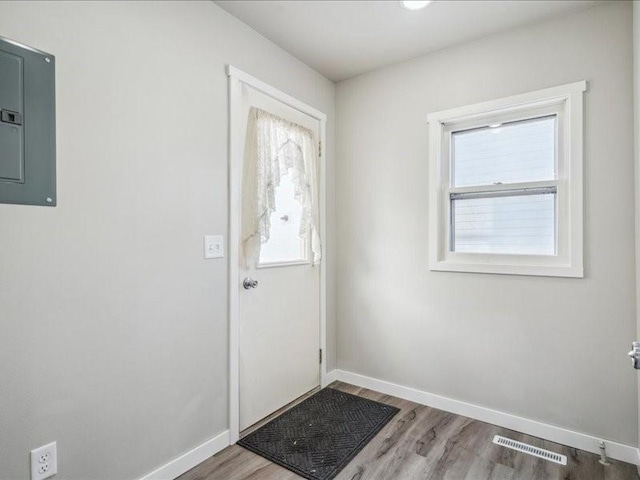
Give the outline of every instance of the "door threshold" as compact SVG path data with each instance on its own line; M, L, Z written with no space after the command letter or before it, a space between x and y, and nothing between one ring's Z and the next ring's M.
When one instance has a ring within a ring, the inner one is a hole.
M241 431L239 437L242 438L258 429L267 423L280 415L291 408L300 403L309 397L316 393L321 389L319 384L318 386L292 401L271 414L252 425Z

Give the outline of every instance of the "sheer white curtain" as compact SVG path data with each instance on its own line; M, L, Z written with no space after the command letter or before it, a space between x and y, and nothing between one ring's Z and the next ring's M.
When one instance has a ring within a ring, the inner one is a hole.
M313 132L306 128L283 119L266 111L252 107L248 119L243 176L241 237L243 256L247 267L254 267L259 260L261 245L269 240L271 214L275 211L275 190L280 184L280 179L291 171L295 190L295 198L302 204L302 218L299 234L302 239L310 234L312 261L315 266L320 261L321 255L319 228L317 173L316 159L318 155Z

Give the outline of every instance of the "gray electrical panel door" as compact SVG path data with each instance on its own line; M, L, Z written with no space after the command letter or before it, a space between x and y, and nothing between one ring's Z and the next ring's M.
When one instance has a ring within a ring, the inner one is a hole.
M5 181L24 182L24 135L22 123L20 117L23 110L23 65L22 58L0 50L0 105L2 109L0 113L0 144L3 148L3 161L0 165L0 178Z
M0 203L55 206L56 200L55 99L55 58L51 55L0 37Z

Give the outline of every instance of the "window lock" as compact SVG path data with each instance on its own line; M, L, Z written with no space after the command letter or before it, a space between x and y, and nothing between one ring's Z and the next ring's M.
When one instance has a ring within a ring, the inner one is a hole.
M7 123L15 125L22 125L23 121L22 118L22 114L4 109L0 111L0 122Z

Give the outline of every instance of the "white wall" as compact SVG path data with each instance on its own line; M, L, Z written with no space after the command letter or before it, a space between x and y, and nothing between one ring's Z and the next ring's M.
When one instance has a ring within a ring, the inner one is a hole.
M496 35L387 68L338 84L336 101L338 129L337 157L338 321L338 368L491 408L630 445L638 445L636 373L630 368L626 352L636 333L635 313L632 58L632 19L630 2L613 2L568 16ZM571 279L436 272L427 270L428 145L426 117L427 113L581 80L587 80L585 136L586 198L585 225L586 279Z
M28 450L54 440L58 441L59 480L134 479L227 429L227 260L203 260L202 235L227 232L227 79L224 68L229 62L328 114L329 185L333 184L334 85L210 2L73 2L0 2L0 34L54 54L57 61L58 205L55 209L0 204L0 479L28 479ZM329 346L334 342L333 323L329 323ZM332 223L333 195L330 190L329 219ZM335 353L331 348L328 361L335 363ZM326 257L332 262L332 244Z

